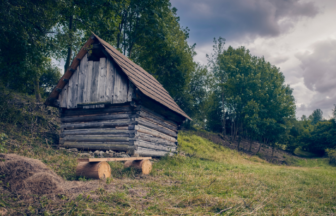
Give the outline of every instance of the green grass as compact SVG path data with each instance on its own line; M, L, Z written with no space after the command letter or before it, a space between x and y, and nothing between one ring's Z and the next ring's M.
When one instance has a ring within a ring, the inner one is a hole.
M97 183L97 189L88 191L78 194L75 198L67 197L61 197L56 200L52 200L40 197L33 203L14 202L15 195L10 196L3 194L0 200L7 209L15 209L15 213L28 211L32 212L42 208L47 209L45 215L103 215L107 214L118 215L214 215L225 209L224 215L332 215L336 213L336 168L328 165L327 159L311 159L289 158L295 166L280 166L268 163L256 156L249 156L215 144L205 139L188 132L181 132L178 137L180 154L173 157L166 157L153 163L153 172L148 176L142 176L138 171L131 169L123 169L123 164L118 162L111 162L112 172L112 179ZM42 142L33 146L30 151L26 151L22 148L10 149L10 151L26 156L40 159L64 178L70 180L76 179L75 175L76 157L65 152L55 152ZM84 180L84 182L92 183L92 180Z
M294 154L300 157L311 158L317 158L321 156L318 155L310 152L304 151L300 148L296 148L294 152Z

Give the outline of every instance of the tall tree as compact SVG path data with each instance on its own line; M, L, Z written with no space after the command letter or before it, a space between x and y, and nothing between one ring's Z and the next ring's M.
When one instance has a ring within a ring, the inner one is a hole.
M225 92L225 105L227 108L231 130L231 137L236 137L238 134L238 150L242 135L251 139L258 139L263 138L265 142L269 143L274 147L278 141L282 139L286 131L287 119L294 119L295 109L294 97L292 95L292 91L289 86L284 85L284 76L278 69L263 59L251 55L247 49L240 47L236 49L229 47L219 55L218 70L224 71L226 77L224 82L220 85ZM220 97L217 93L217 101L220 101ZM209 127L215 122L209 121ZM219 115L217 119L223 118ZM213 76L219 80L220 78Z
M2 82L9 88L21 91L28 91L34 89L37 101L41 99L39 87L39 78L42 72L43 62L46 61L46 57L51 55L52 47L52 39L49 34L50 34L53 26L58 22L59 2L55 0L47 0L43 1L39 0L34 1L26 0L5 0L0 2L0 24L1 28L0 53L0 72Z
M217 93L220 98L220 103L222 115L221 113L222 131L223 136L227 135L226 134L226 105L225 101L226 95L225 88L225 84L228 78L224 67L221 67L221 64L223 64L223 58L221 58L223 55L224 51L225 39L220 37L218 40L214 37L213 53L210 55L206 55L208 60L208 66L210 69L212 73L212 89Z
M309 120L311 120L311 123L314 125L323 120L323 111L321 109L317 109L315 110L314 110L312 114L309 116Z

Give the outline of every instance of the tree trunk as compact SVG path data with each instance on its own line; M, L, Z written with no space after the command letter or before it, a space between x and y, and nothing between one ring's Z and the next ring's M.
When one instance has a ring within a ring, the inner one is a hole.
M257 155L260 151L262 143L260 141L258 151L256 153ZM265 140L264 141L265 143Z
M230 123L231 135L231 141L233 141L233 134L234 136L233 129L234 125L232 120L230 121L231 125Z
M241 128L239 124L237 122L237 127L236 136L238 136L238 146L237 147L239 152L240 148L239 150L240 147L240 144L242 136L242 133L240 133L242 128Z
M249 139L250 143L249 152L252 152L252 147L253 141L251 137L250 136L250 141Z
M76 168L76 176L83 176L87 178L98 179L102 179L107 178L111 176L111 169L110 165L106 162L79 162Z
M37 103L38 102L42 101L41 100L41 97L39 87L39 79L37 74L34 81L34 90Z
M275 145L274 143L272 146L272 153L271 158L271 162L273 162L273 158Z
M221 99L222 99L223 112L222 127L222 131L223 129L222 133L225 138L226 134L226 116L224 104L224 96L222 91Z
M123 29L124 30L123 33L123 54L126 55L126 21L125 21Z
M142 160L126 161L124 165L124 168L127 168L132 167L138 169L142 171L142 174L149 174L151 172L152 168L152 164L147 158L146 160Z
M122 29L122 24L119 24L119 31L117 35L117 48L119 51L120 45L120 37Z
M235 141L238 135L239 125L238 118L236 122L234 125L234 139Z
M69 41L68 50L66 62L64 68L64 73L66 72L70 64L71 59L72 55L72 49L71 45L72 41L72 29L73 19L73 15L71 15L69 19Z

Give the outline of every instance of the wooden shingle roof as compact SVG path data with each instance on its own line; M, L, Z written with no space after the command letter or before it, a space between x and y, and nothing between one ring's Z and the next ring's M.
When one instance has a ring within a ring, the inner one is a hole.
M180 108L169 94L159 82L150 74L138 65L129 59L108 43L97 36L98 35L92 34L98 40L105 50L110 56L119 66L122 70L127 76L134 85L145 95L175 112L181 115L186 118L191 120L191 118ZM56 98L58 95L59 89L62 89L66 85L62 83L62 80L70 78L72 74L69 70L76 68L78 64L73 64L77 59L81 59L86 53L83 54L83 50L87 52L87 47L93 43L93 38L90 38L83 47L74 60L69 69L63 76L56 87L50 95L45 104L47 105L51 105L52 98Z

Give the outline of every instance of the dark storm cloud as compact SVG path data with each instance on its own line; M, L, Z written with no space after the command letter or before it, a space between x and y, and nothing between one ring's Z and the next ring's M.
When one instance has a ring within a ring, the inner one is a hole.
M172 0L172 5L178 9L178 14L181 18L181 22L182 26L191 28L190 34L191 42L197 42L198 44L207 43L210 38L221 36L231 40L257 36L268 37L277 36L287 31L302 17L313 17L318 13L318 9L312 2L302 2L298 0L205 0Z
M309 110L313 110L318 108L322 109L326 113L330 113L331 109L336 102L336 39L330 39L322 41L315 43L312 47L312 52L300 53L295 56L301 61L301 65L300 65L303 70L303 74L304 82L305 86L313 92L314 96L310 102L305 108Z
M320 93L325 93L327 94L332 91L336 91L336 40L331 39L322 41L316 43L312 46L313 50L312 52L300 53L295 56L301 61L301 65L300 65L303 70L304 84L311 90L316 91Z

